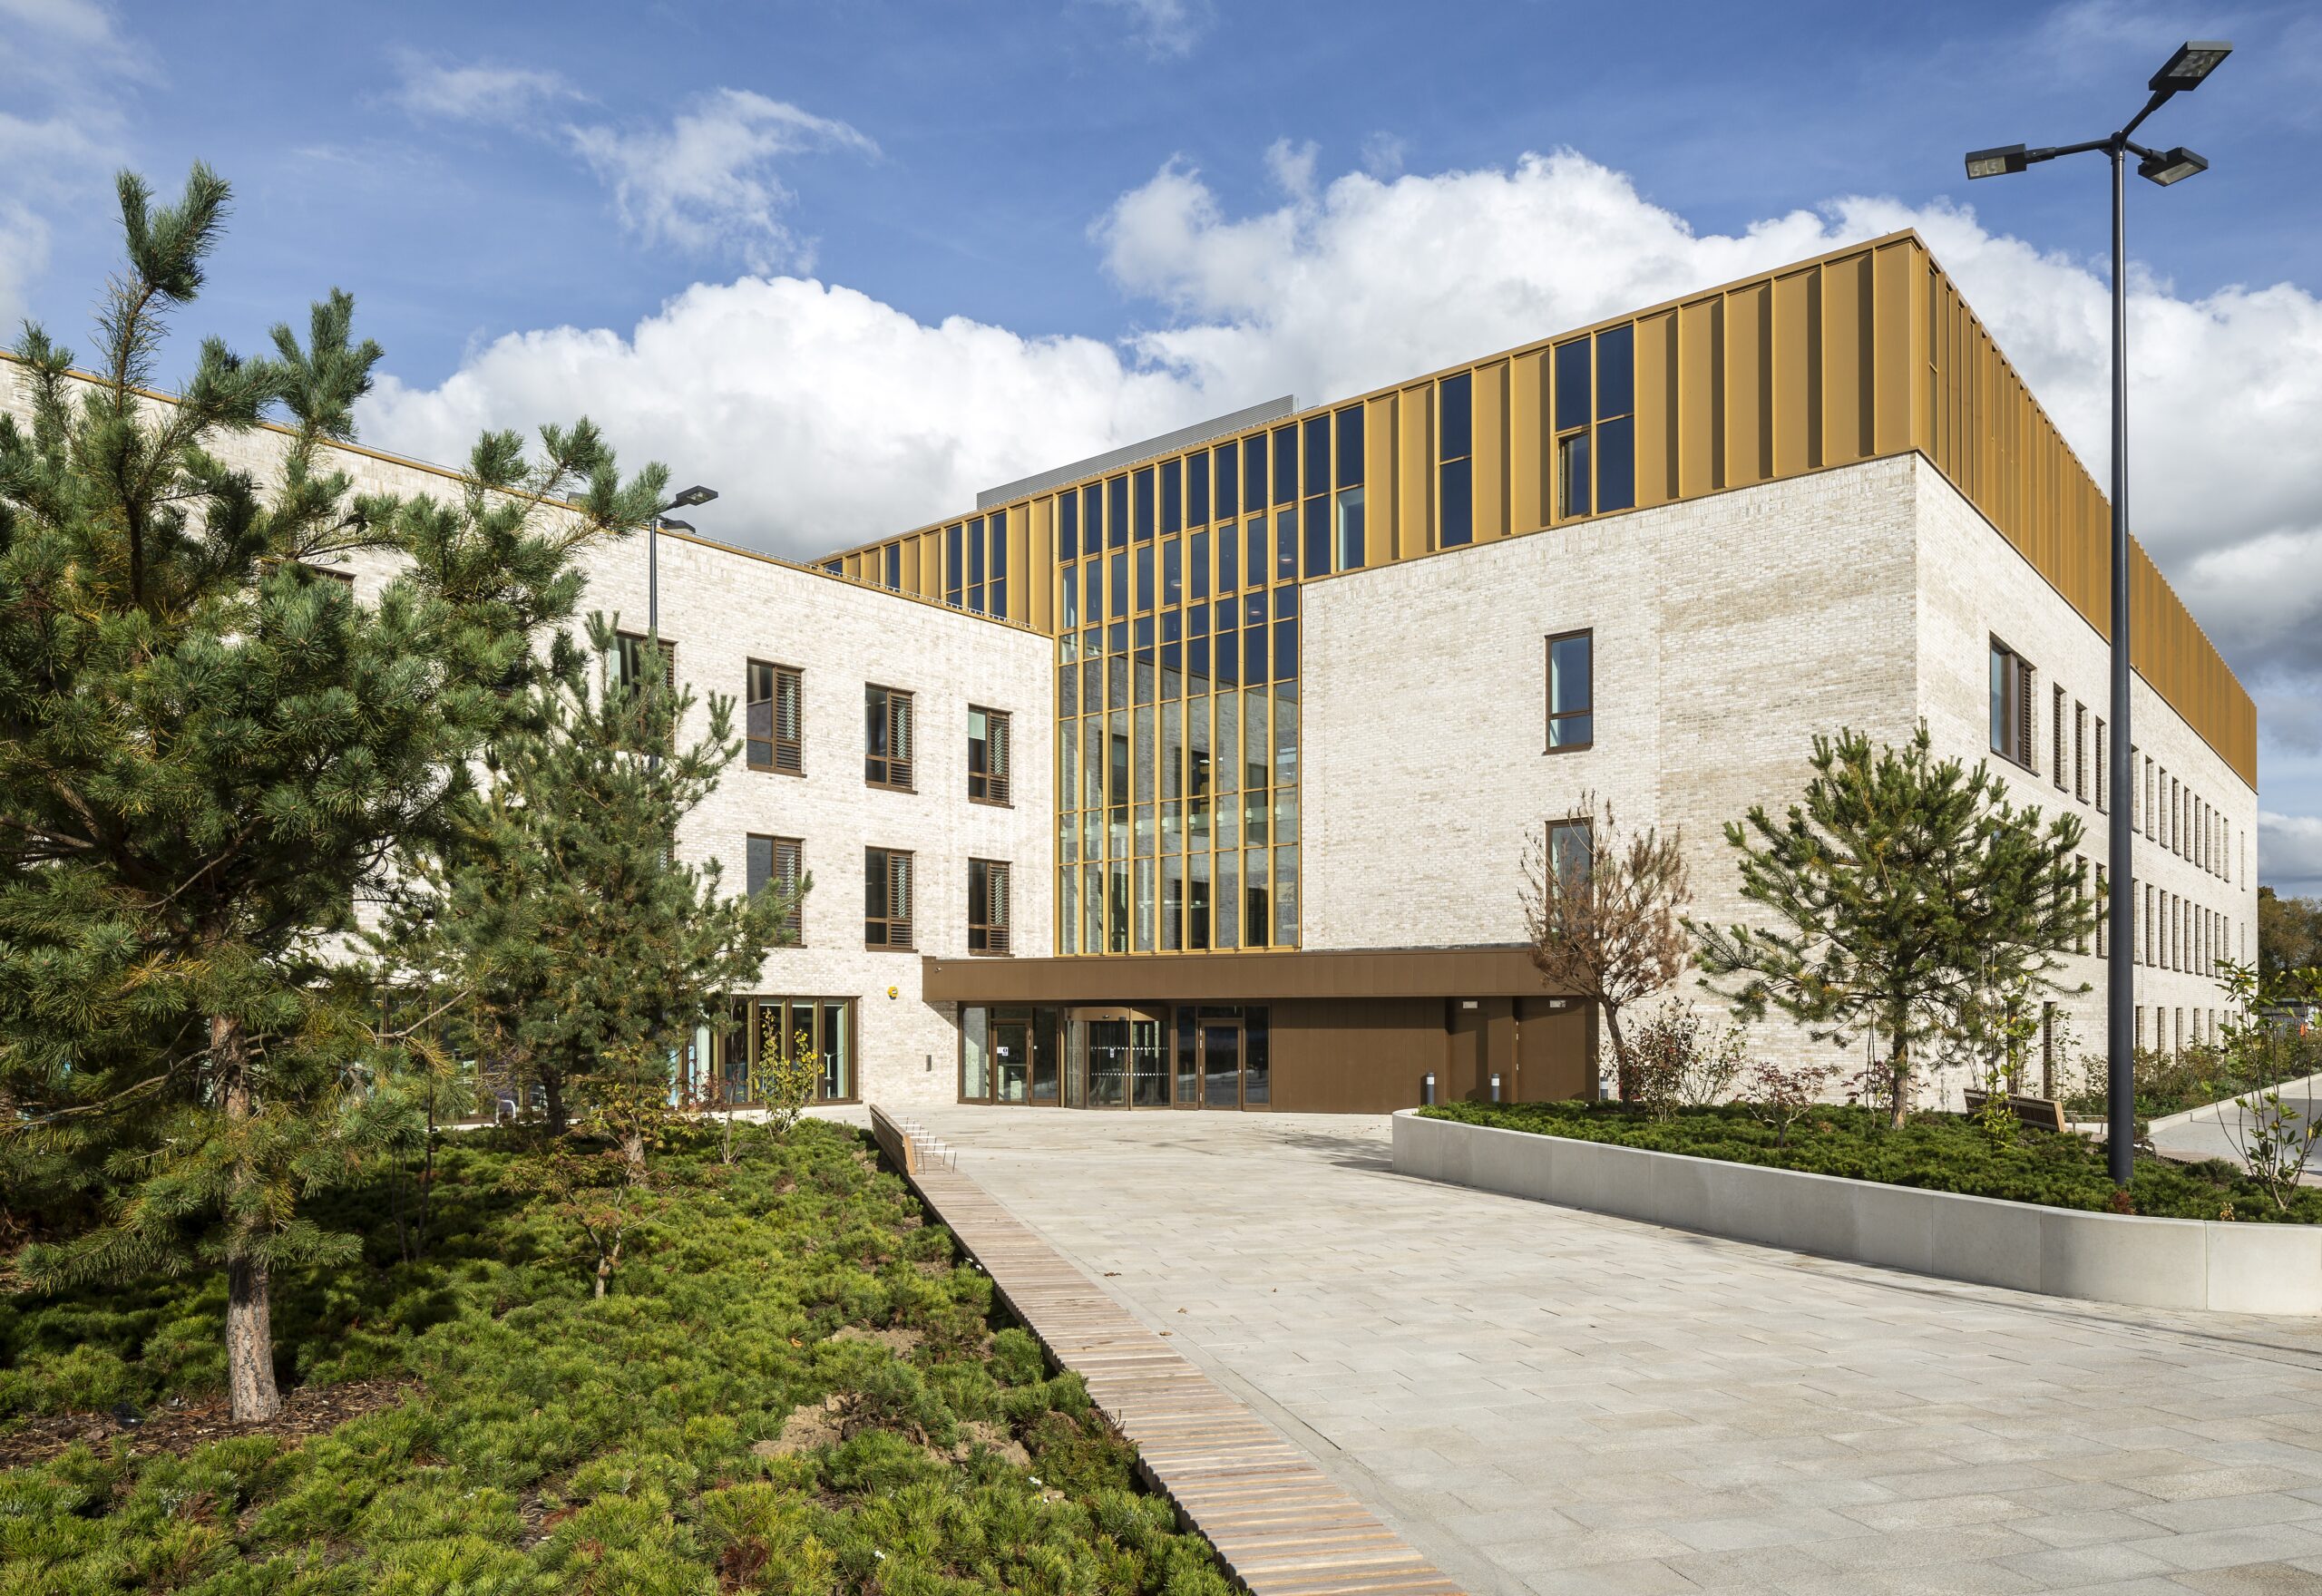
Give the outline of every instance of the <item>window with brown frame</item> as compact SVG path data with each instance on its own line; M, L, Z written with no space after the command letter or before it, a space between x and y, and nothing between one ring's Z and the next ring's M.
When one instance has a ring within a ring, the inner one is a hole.
M905 792L914 789L912 694L874 685L865 686L865 783Z
M2035 670L2028 661L1995 637L1990 641L1990 744L1992 751L2029 770L2035 770L2034 733Z
M1010 952L1010 869L1007 862L979 860L969 861L969 950L971 955L1004 955Z
M2073 793L2077 801L2086 803L2089 797L2087 759L2088 713L2085 705L2075 702L2072 744L2073 769Z
M615 664L617 683L626 689L642 681L649 645L658 644L662 662L665 685L674 692L678 681L675 666L676 644L666 637L649 639L645 634L620 631L615 634Z
M752 897L770 888L781 893L795 893L802 877L803 844L799 839L749 834L746 840L746 890ZM803 944L803 900L795 904L780 928L791 947Z
M1593 823L1588 817L1576 817L1548 822L1546 850L1549 875L1562 891L1576 891L1585 887L1593 877Z
M1584 749L1593 745L1593 629L1584 629L1549 637L1546 640L1546 752Z
M803 774L803 676L799 669L751 659L746 665L746 761L750 768L794 774Z
M2108 762L2107 727L2104 719L2099 715L2094 721L2094 761L2093 780L2096 809L2100 813L2108 813L2111 793Z
M865 850L865 943L867 948L906 950L912 947L913 855L907 852L871 848Z
M1010 716L1008 713L971 706L969 713L969 796L974 801L1001 805L1010 803Z
M2061 791L2069 791L2069 775L2066 759L2066 695L2061 686L2052 687L2052 774L2055 786Z

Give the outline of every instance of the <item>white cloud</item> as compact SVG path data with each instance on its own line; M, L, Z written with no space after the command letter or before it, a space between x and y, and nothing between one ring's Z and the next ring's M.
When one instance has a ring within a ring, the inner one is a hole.
M1180 59L1186 57L1215 18L1212 0L1102 0L1105 4L1124 14L1130 21L1132 35L1154 58Z
M2322 817L2259 812L2259 854L2263 881L2283 895L2307 895L2322 890Z
M877 145L852 126L745 90L719 88L664 128L568 127L566 137L612 190L622 223L648 243L662 243L696 254L733 252L757 272L804 261L805 253L782 219L791 195L775 170L779 158L809 151L835 150L876 156Z
M519 124L557 102L581 98L578 91L553 71L476 63L446 63L410 51L398 52L397 63L402 81L394 99L413 115L424 119Z
M371 414L381 441L434 458L458 458L481 424L527 424L586 407L633 458L656 457L727 493L705 531L801 557L865 540L964 507L977 489L1286 391L1322 401L1904 227L1918 227L2093 471L2106 471L2109 355L2105 287L2085 263L1986 232L1966 210L1854 198L1759 221L1737 234L1696 233L1680 215L1645 201L1624 176L1571 152L1526 156L1511 167L1385 179L1357 171L1321 183L1307 151L1284 142L1269 157L1285 197L1274 209L1230 216L1194 169L1174 162L1118 200L1093 229L1106 272L1152 319L1117 347L1085 339L1034 339L956 318L931 326L845 287L788 277L691 287L627 334L562 328L508 337L482 349L440 390L385 386ZM2132 292L2135 501L2138 530L2263 703L2297 705L2322 693L2322 303L2296 287L2232 287L2196 299L2141 279Z
M853 289L784 276L690 287L629 334L564 327L502 338L475 353L443 387L419 391L387 378L367 404L364 435L392 448L433 460L458 460L484 426L525 426L585 411L600 422L630 462L660 458L683 478L717 486L724 497L698 520L705 534L796 557L816 554L971 503L977 489L1182 422L1188 401L1183 383L1164 375L1134 372L1111 345L1082 337L1032 339L958 316L931 326Z

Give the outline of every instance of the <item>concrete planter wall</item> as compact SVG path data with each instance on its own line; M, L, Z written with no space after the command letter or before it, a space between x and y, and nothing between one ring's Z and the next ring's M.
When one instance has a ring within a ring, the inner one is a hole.
M2057 1296L2145 1307L2282 1314L2322 1314L2322 1226L2200 1221L2089 1212L1869 1182L1421 1117L1409 1109L1392 1118L1392 1156L1396 1173L1803 1252Z

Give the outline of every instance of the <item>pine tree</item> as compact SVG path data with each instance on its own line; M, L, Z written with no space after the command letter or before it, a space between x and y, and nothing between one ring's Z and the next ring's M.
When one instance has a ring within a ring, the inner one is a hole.
M551 674L533 690L529 714L491 753L489 782L463 805L462 846L416 866L384 945L400 948L422 984L451 993L464 1045L493 1075L542 1093L550 1134L563 1135L576 1091L632 1163L639 1163L672 1097L671 1058L697 1026L720 1020L727 995L755 984L767 949L792 939L785 928L812 881L722 898L719 862L687 863L678 851L679 824L712 792L739 750L730 696L711 695L705 735L682 747L677 737L696 697L668 683L662 650L649 637L633 684L619 680L613 620L590 615L585 651L560 637Z
M2083 838L2080 821L2067 813L2044 825L2038 809L2015 810L1984 762L1968 774L1955 759L1935 762L1925 724L1904 747L1872 747L1866 735L1816 736L1805 798L1778 824L1760 804L1723 832L1737 854L1743 896L1772 912L1773 928L1695 926L1701 965L1744 1017L1760 1018L1771 1005L1841 1046L1867 1028L1887 1038L1882 1088L1897 1126L1909 1111L1916 1045L1957 1027L1963 1008L1991 991L2030 986L2054 992L2083 991L2055 978L2062 958L2086 939L2096 920L2075 854Z
M483 438L455 501L356 494L326 447L346 438L381 351L351 336L352 300L337 290L314 307L305 342L278 326L271 359L241 359L209 338L175 399L151 396L167 320L198 294L229 203L227 184L197 164L177 205L156 209L145 183L125 172L117 184L128 254L100 316L101 373L75 377L69 353L28 326L15 352L32 421L0 418L0 1114L6 1174L68 1167L103 1210L102 1222L23 1258L29 1278L50 1286L204 1267L227 1274L227 1384L237 1419L278 1412L269 1309L275 1272L352 1260L356 1239L326 1231L300 1212L307 1192L349 1177L395 1131L395 1098L373 1089L393 1060L349 942L356 900L383 892L390 853L447 829L478 751L502 732L533 674L530 637L570 614L580 586L573 550L641 523L666 485L657 468L625 484L593 429L544 430L539 467L512 433ZM290 431L268 482L221 463L210 448L275 414ZM369 603L317 570L366 550L395 570Z

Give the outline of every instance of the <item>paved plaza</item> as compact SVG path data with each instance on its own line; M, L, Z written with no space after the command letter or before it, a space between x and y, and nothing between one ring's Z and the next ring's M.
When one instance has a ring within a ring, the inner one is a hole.
M1389 1169L1387 1121L1372 1117L961 1109L918 1114L984 1187L1287 1434L1448 1572L1480 1592L1771 1592L1839 1596L1896 1592L2322 1592L2322 1324L2105 1308L1851 1266L1400 1177Z

